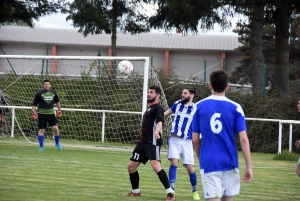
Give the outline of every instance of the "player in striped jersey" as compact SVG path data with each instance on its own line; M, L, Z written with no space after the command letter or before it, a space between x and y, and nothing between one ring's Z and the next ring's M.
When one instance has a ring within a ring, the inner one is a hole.
M234 196L239 194L240 186L240 180L238 166L238 153L235 140L236 133L238 133L246 166L243 180L246 182L250 182L253 176L252 171L249 142L246 131L246 126L244 114L241 106L237 103L225 97L225 91L229 88L228 81L228 76L226 72L222 70L211 72L209 87L212 93L212 95L196 103L197 105L197 109L194 115L192 124L193 140L194 148L200 163L200 171L204 195L205 199L212 201L232 201ZM202 136L201 143L201 152L200 149L199 136L200 132Z
M192 102L196 92L195 88L189 87L183 89L181 97L181 100L176 101L168 111L164 112L164 116L168 116L172 114L175 114L173 119L168 147L168 159L170 160L169 177L170 185L174 191L175 190L176 174L178 163L181 155L182 159L182 164L186 169L189 175L190 181L192 187L193 199L196 200L201 200L197 191L197 177L194 168L194 155L192 141L191 123L192 123L193 116L196 110L196 105Z

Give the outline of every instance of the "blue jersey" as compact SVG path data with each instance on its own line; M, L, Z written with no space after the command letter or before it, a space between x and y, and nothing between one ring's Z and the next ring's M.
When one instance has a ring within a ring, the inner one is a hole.
M194 116L192 126L192 132L201 133L202 137L202 141L200 151L200 169L203 169L205 173L230 170L238 167L238 156L235 139L235 134L246 130L245 116L241 106L237 103L223 96L219 96L211 95L197 103L197 110Z
M185 140L191 140L192 138L192 134L191 125L193 118L193 116L196 110L196 105L193 103L191 106L184 104L181 103L181 100L178 100L172 105L171 109L175 115L172 121L172 124L171 133L177 134L176 135Z

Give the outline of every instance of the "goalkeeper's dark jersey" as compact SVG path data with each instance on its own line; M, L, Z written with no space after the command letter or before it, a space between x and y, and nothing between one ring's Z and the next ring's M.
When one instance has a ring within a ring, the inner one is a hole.
M156 139L153 135L157 127L157 123L160 122L164 123L164 111L162 107L158 102L157 104L153 104L149 106L143 116L142 123L142 127L140 137L140 141L145 143L149 143L155 145L161 146L163 144L162 137L159 138L161 139ZM161 137L161 132L160 135Z
M55 103L59 102L59 98L56 92L57 91L51 90L50 91L40 90L36 95L33 101L33 106L38 106L38 110L37 113L40 114L54 114L54 103Z

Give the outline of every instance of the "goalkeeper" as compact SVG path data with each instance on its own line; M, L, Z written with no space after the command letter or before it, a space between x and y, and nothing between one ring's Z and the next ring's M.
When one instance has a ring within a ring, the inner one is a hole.
M38 119L39 129L38 134L39 146L39 151L43 151L44 147L44 135L45 131L48 122L52 129L55 139L55 146L59 149L57 150L62 150L62 148L60 144L60 136L58 127L57 122L58 124L57 118L61 117L62 116L61 107L58 95L57 95L56 91L50 89L51 85L50 81L48 80L44 80L43 83L43 89L36 93L32 106L32 117L34 120ZM55 102L58 109L55 118L54 109L54 104ZM37 105L38 107L38 111L36 111Z

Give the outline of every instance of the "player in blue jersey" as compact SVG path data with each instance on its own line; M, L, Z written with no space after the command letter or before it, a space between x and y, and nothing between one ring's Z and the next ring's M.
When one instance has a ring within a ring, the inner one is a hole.
M147 109L143 115L141 132L139 141L133 151L129 162L127 167L132 188L132 191L125 196L135 197L140 196L139 181L139 174L137 169L141 163L146 164L149 159L150 163L153 169L159 178L165 189L167 194L167 198L166 201L174 201L175 197L174 192L170 186L169 180L167 174L161 166L160 149L163 143L161 133L164 121L164 112L163 108L159 103L161 92L160 87L154 85L149 87L147 96L147 100L150 105L149 105Z
M49 80L44 80L43 83L43 89L38 92L35 96L32 106L32 118L34 119L38 119L39 128L38 133L38 137L40 148L39 146L39 151L43 151L44 147L44 136L45 130L47 126L47 122L52 128L53 133L55 140L55 145L59 150L63 150L60 144L60 136L58 127L57 122L57 118L61 117L62 116L61 107L58 95L57 95L56 91L49 89L51 88L51 84ZM58 109L58 110L55 118L54 109L54 103L55 103ZM38 111L36 111L37 105L38 107Z
M190 181L192 187L193 199L196 200L201 200L197 191L197 177L194 168L194 154L192 142L192 136L191 125L194 114L196 110L196 106L193 102L193 99L196 93L196 89L192 87L188 87L183 89L181 97L181 100L176 101L169 110L164 112L165 117L175 113L172 123L168 147L168 159L170 160L169 177L170 185L173 190L175 190L176 174L178 163L181 155L182 159L182 164L186 169L189 175Z
M204 195L205 199L212 201L232 201L234 196L239 194L240 188L240 181L238 161L238 151L236 147L235 137L238 132L246 167L243 180L246 182L250 182L253 178L251 162L249 141L247 135L244 113L241 106L237 103L229 99L225 96L225 92L229 87L228 80L228 76L226 72L222 70L218 70L211 73L209 87L212 93L212 95L197 102L197 109L194 115L192 124L193 140L194 148L200 163L200 171ZM201 151L200 148L199 136L200 132L202 136L201 143Z

